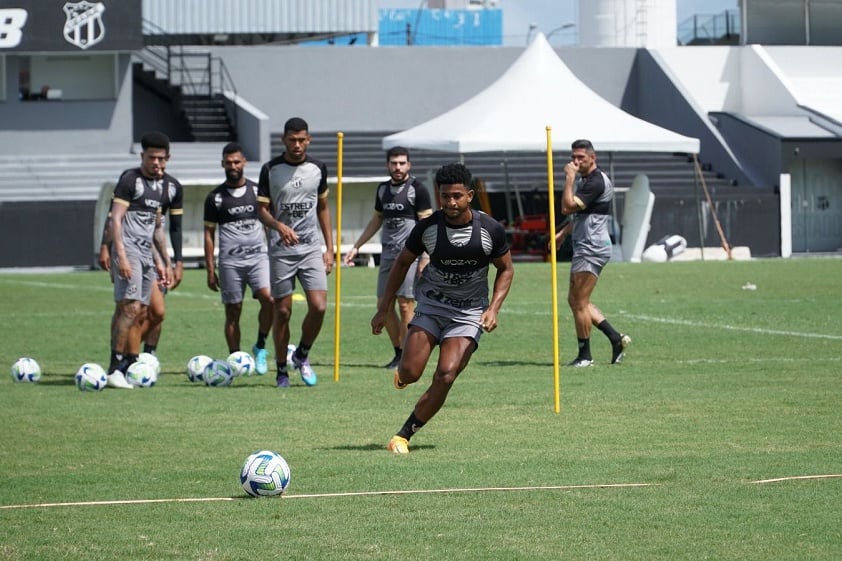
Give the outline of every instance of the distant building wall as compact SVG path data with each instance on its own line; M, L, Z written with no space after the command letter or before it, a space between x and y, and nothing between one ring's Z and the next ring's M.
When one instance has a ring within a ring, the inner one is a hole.
M129 151L132 144L132 89L129 53L115 55L116 99L21 101L17 90L20 56L11 54L6 56L6 101L0 104L0 154L95 154L101 152Z

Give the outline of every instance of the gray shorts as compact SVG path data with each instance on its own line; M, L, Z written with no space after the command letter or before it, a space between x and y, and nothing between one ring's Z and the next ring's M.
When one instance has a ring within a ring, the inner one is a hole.
M296 278L300 281L304 292L317 291L327 291L327 275L321 251L305 255L288 257L270 256L270 268L271 290L272 297L278 299L288 296L294 292L296 285Z
M409 269L404 279L397 292L397 296L410 299L414 299L414 287L420 258L415 260ZM385 294L385 290L389 275L394 264L394 260L381 260L378 275L377 292L376 294L379 299Z
M132 274L128 280L119 276L116 252L112 254L112 262L111 267L113 272L114 290L114 299L116 303L125 300L133 300L140 301L144 306L149 304L154 284L157 280L157 271L152 261L143 259L139 256L131 253L127 253L127 259L131 267Z
M243 301L246 286L251 287L253 298L257 291L269 287L269 263L267 258L244 265L220 266L218 272L221 289L221 299L223 304L237 304Z
M456 337L465 337L473 340L477 348L482 332L480 321L483 310L478 308L469 310L465 310L454 316L437 314L435 310L423 309L416 308L414 316L408 325L418 327L431 334L438 343L447 338Z
M571 262L570 274L584 272L590 273L598 278L609 259L598 256L592 256L574 255Z

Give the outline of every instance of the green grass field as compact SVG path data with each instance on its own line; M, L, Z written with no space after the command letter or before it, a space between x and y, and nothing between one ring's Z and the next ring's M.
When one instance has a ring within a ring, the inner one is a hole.
M597 366L580 370L560 368L561 413L554 414L550 264L517 264L513 288L500 317L500 329L487 335L438 416L413 439L409 457L390 456L383 447L406 418L428 378L400 393L391 388L389 339L370 335L376 270L343 268L340 382L333 382L334 312L332 308L311 358L320 378L318 386L275 389L273 376L238 379L228 389L192 385L184 374L187 360L198 353L224 358L223 311L217 295L206 290L204 271L188 270L184 284L167 297L168 313L159 352L164 372L154 389L81 393L73 386L73 374L84 361L107 363L111 289L106 273L0 274L0 361L7 369L18 356L36 357L45 373L39 384L14 383L7 374L0 379L0 409L5 413L0 446L0 560L229 560L262 559L330 560L417 559L480 560L837 560L842 558L842 478L814 478L755 483L765 479L842 474L842 259L609 265L593 298L613 324L634 338L624 364L609 367L610 347L598 330L591 339ZM248 454L263 447L279 450L292 466L292 483L282 499L247 499L238 482L239 468ZM558 265L560 360L572 359L576 343L566 299L567 264ZM245 349L251 347L256 329L256 304L249 301L243 323ZM295 343L305 305L297 302L293 319ZM74 505L60 503L111 502L115 504Z

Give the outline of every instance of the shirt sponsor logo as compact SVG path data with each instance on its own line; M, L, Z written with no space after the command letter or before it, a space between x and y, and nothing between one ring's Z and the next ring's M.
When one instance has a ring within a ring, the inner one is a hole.
M450 266L476 266L478 263L478 261L474 259L443 259L439 262L443 265Z
M283 215L287 215L293 218L301 218L305 217L313 206L313 202L300 202L298 203L287 203L279 204L280 213Z
M235 207L230 207L227 212L231 215L238 215L248 213L252 213L255 211L255 207L250 204L246 205L243 205Z

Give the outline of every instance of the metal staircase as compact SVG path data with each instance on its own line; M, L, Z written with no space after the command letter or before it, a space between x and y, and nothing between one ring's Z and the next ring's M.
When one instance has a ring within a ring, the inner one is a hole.
M227 109L224 92L229 92L236 95L236 87L223 61L209 52L199 49L169 44L169 33L144 19L143 28L146 47L134 55L138 63L142 65L143 72L135 72L136 82L155 91L159 96L166 97L175 109L183 115L189 128L191 139L198 142L224 142L236 139L236 117L234 112ZM146 75L145 79L138 81L138 74ZM158 84L150 83L149 73Z

